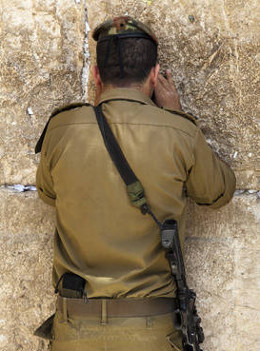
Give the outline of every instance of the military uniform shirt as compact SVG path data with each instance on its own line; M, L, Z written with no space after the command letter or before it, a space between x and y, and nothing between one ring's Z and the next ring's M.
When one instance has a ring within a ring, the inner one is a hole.
M149 215L142 215L139 209L132 206L127 194L125 185L108 153L98 126L92 106L84 106L59 113L50 121L42 148L40 164L37 173L37 187L40 198L47 203L56 207L56 226L54 246L53 282L54 286L63 273L72 272L81 276L86 280L86 292L89 297L125 298L160 297L171 297L175 295L175 287L172 281L168 261L161 246L159 229ZM184 232L184 215L187 196L191 197L196 203L214 208L221 207L231 199L235 188L235 178L232 170L217 157L206 143L202 133L189 116L178 112L174 113L159 108L145 95L134 89L118 88L104 92L101 97L102 109L123 152L134 172L144 187L148 203L160 221L173 218L178 221L181 241L183 246Z

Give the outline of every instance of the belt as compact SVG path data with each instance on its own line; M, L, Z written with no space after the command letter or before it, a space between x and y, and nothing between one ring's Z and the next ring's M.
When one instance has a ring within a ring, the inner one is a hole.
M170 313L177 309L176 299L170 298L159 298L127 299L99 299L95 298L86 300L73 298L66 298L58 296L56 305L57 311L64 311L64 307L66 306L66 311L68 315L83 316L100 316L106 310L107 317L146 317Z

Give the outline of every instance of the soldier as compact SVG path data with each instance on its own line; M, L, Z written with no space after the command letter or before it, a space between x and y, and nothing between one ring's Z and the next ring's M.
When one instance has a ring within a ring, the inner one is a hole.
M86 104L79 106L71 106L51 117L36 147L38 152L42 147L41 158L37 173L37 187L40 198L56 208L56 227L54 243L53 283L58 294L54 321L49 320L51 335L51 350L56 351L131 351L144 350L155 351L182 350L182 338L180 332L174 329L171 314L175 304L176 286L172 280L169 264L160 243L159 230L151 217L142 215L138 209L132 206L127 195L125 185L107 151L98 126L93 107ZM160 221L173 217L178 223L180 239L183 247L184 233L184 213L187 195L198 204L216 209L229 202L235 189L235 178L231 169L218 158L206 143L194 117L181 111L180 101L170 71L166 72L166 78L159 74L159 65L157 61L157 39L153 32L144 24L126 16L107 21L94 30L93 37L97 42L97 66L93 67L96 87L96 105L100 106L129 164L145 188L147 200Z

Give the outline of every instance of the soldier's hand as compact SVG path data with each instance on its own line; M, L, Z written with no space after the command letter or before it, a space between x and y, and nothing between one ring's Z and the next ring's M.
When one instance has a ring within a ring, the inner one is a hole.
M166 78L165 78L160 74L159 73L157 84L156 84L154 92L155 96L155 102L159 107L163 107L176 110L182 110L181 106L179 96L174 83L171 71L170 70L166 70Z

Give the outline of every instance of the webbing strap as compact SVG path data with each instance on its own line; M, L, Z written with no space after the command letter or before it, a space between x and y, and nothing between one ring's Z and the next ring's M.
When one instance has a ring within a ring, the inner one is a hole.
M107 149L123 180L127 186L134 183L139 181L138 179L132 170L121 149L119 146L117 141L107 121L102 112L101 105L94 107L97 121Z
M147 213L151 216L158 226L161 228L161 224L152 211L148 205L145 196L144 189L141 183L133 171L125 157L110 127L102 111L101 105L97 105L94 109L96 117L106 148L120 175L126 185L129 198L133 206L140 208L141 212L145 215Z

